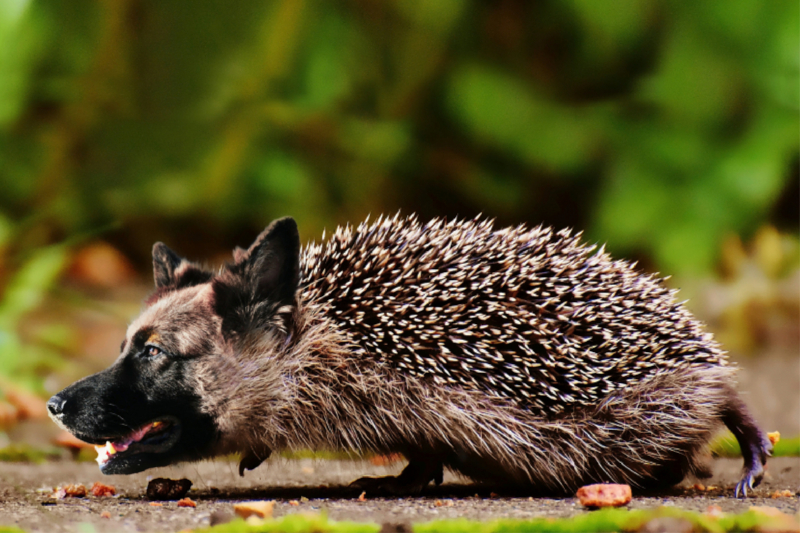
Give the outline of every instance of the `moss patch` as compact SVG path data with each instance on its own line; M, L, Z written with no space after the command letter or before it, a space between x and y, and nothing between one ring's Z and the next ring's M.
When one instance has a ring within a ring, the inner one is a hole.
M727 432L715 440L711 445L711 451L714 456L719 457L728 457L730 458L741 457L741 450L738 443L732 433ZM792 438L781 438L774 446L772 457L789 456L800 456L800 435Z
M29 462L40 463L48 459L55 459L61 456L60 450L55 448L37 448L24 444L13 444L4 448L0 448L0 461L11 462Z
M414 533L491 533L584 532L633 532L652 529L668 530L672 528L687 529L697 532L721 533L735 531L794 531L800 527L792 516L755 509L736 515L728 515L717 518L700 513L667 507L648 510L607 509L584 513L575 517L559 519L545 518L526 520L499 520L484 522L461 519L436 521L413 525ZM194 531L198 533L329 533L377 533L381 528L378 524L331 521L324 515L305 515L297 514L251 524L240 519L224 524Z

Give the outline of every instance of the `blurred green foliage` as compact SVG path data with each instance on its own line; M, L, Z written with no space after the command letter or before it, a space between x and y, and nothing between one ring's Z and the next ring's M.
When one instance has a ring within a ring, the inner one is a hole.
M638 0L499 1L413 0L270 1L8 0L0 4L0 242L25 250L116 223L113 238L143 263L151 242L159 237L186 251L244 240L274 217L290 213L298 219L305 238L317 237L322 228L360 220L369 212L419 211L422 216L487 214L504 223L527 222L577 226L618 253L651 259L655 267L670 273L706 273L714 266L722 237L729 232L748 234L775 214L775 204L797 174L800 78L800 8L796 2L748 0L693 2Z

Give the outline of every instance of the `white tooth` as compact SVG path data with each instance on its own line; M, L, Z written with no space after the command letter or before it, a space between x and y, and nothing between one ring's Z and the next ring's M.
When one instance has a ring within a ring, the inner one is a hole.
M108 461L108 452L106 446L94 446L98 454L96 461L100 467Z

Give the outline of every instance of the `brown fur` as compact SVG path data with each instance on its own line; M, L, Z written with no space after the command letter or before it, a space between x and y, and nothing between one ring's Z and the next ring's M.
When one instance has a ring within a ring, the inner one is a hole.
M288 449L341 450L404 454L412 461L436 461L470 478L552 492L569 492L589 482L620 482L642 487L667 486L704 470L698 458L721 423L742 427L738 437L746 452L746 482L758 481L770 447L732 389L734 369L727 364L725 353L659 281L580 243L578 237L544 228L510 228L496 231L485 221L419 224L415 218L397 218L340 230L322 246L312 245L300 252L295 224L288 218L273 223L247 250L236 248L233 262L214 276L183 260L159 243L153 248L158 291L141 317L130 326L127 340L146 333L189 362L186 380L203 413L215 422L216 437L206 455L242 452L244 468L254 468L273 451Z

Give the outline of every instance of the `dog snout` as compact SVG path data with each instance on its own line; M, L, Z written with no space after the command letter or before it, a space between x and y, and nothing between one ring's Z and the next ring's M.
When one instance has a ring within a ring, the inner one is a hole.
M61 397L57 395L53 395L47 403L47 408L52 417L58 417L62 415L64 411L64 407L67 401Z

